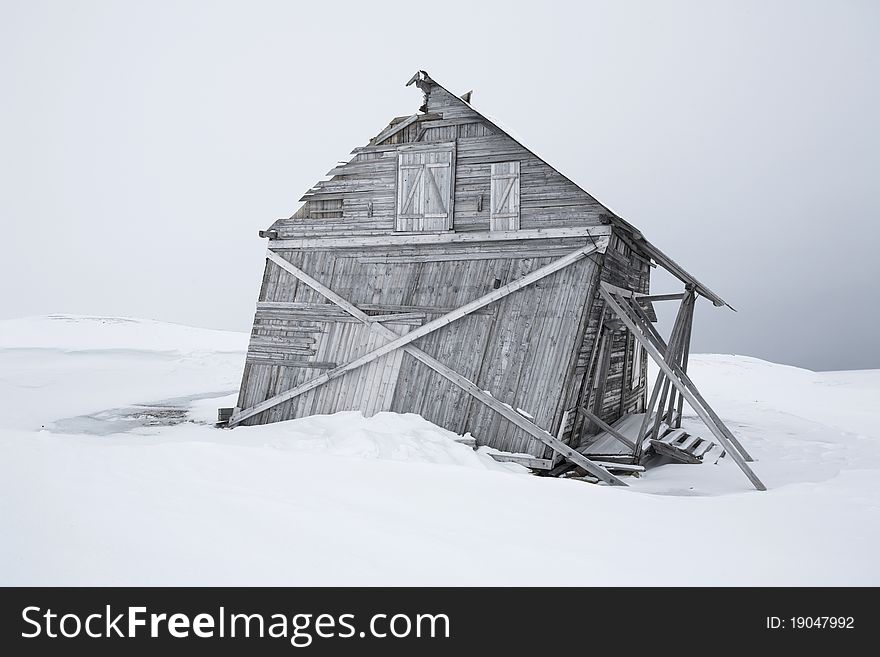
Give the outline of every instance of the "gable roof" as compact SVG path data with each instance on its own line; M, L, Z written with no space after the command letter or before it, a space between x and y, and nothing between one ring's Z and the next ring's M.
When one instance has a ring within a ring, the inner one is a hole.
M613 224L625 232L638 249L687 285L691 285L697 293L713 302L717 306L727 306L734 310L730 305L644 237L641 231L599 202L607 212ZM431 78L425 70L418 70L407 83L407 87L415 83L425 94L425 99L420 111L427 111L428 98L432 85L440 88L464 106L478 115L486 122L514 141L564 178L587 194L592 196L578 184L545 160L519 138L473 106L469 101L471 91L466 94L468 100L454 94Z

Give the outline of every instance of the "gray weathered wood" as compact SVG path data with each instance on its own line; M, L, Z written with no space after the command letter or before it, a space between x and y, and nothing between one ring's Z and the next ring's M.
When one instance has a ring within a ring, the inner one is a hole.
M506 419L537 438L542 442L574 463L610 485L627 485L602 468L593 464L589 459L578 453L549 433L499 401L467 379L417 348L408 344L403 346L407 353L443 376ZM331 301L353 315L388 339L395 341L396 335L379 323L369 323L369 316L342 297L287 261L268 251L267 258L298 278ZM228 423L231 428L253 414L251 409L237 409ZM587 249L582 249L568 256L572 258L579 252L583 258L593 251ZM541 276L536 276L542 270L537 270L530 275L537 281ZM560 268L568 265L556 261L553 266ZM600 247L589 247L593 250ZM259 411L267 410L268 406Z
M473 312L562 269L606 246L607 240L602 244L581 248L523 277L421 326L398 338L381 346L354 360L307 381L292 389L276 395L247 409L243 410L231 420L231 424L239 423L243 419L264 411L271 407L292 399L329 381L369 363L378 358L415 340L441 328ZM270 250L266 258L291 272L288 262Z
M692 296L685 296L680 305L673 327L669 343L664 355L668 362L677 362L680 353L681 343L684 332ZM667 377L663 383L657 407L657 411L651 435L652 440L658 438L659 434L660 423L665 419L670 424L673 418L666 419L663 411L670 388L670 381Z
M509 462L518 464L531 469L548 470L553 467L551 459L537 458L521 454L500 453L490 452L489 455L495 460L499 462Z
M603 430L630 449L635 451L636 445L627 438L619 433L610 425L603 421L600 417L583 407L578 407L577 410L595 423Z
M668 294L658 294L650 295L652 294L638 295L638 299L640 302L645 301L652 301L679 300L683 299L686 293L672 293Z
M691 334L692 328L695 302L692 302L686 323L681 366L683 372L687 373L690 349ZM674 420L675 426L680 427L682 419L684 399L679 392L675 417Z
M519 230L520 224L520 161L491 163L490 210L490 230L495 231Z
M604 226L594 227L573 227L525 229L516 231L508 231L448 233L400 233L377 235L358 235L292 239L269 240L269 248L275 251L289 249L338 249L368 247L425 245L432 244L448 244L530 240L541 239L555 239L591 237L597 240L610 235L610 229Z
M413 124L421 120L426 120L426 115L420 114L414 114L401 121L390 126L374 138L371 143L380 144L384 141ZM431 119L439 116L437 115L432 115Z

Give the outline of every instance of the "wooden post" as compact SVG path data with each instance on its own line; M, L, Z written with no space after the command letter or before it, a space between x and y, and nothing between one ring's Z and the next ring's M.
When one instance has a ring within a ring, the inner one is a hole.
M644 323L638 317L635 321L621 306L608 291L600 287L600 293L612 309L643 345L655 361L698 414L702 420L731 456L740 468L758 490L766 490L765 486L745 462L741 453L731 444L725 431L721 429L706 408L705 401L701 402L693 392L693 383L676 367L670 365L649 337L649 333L644 326L639 325Z
M658 374L651 394L650 403L646 405L645 412L638 434L635 456L638 461L641 457L644 442L647 434L647 429L651 419L651 413L657 403L662 388L664 398L669 384L662 370ZM682 315L682 308L680 307L673 325L670 338L670 343L672 343L676 336L679 329ZM661 419L661 415L662 401L657 408L655 424L652 430L652 436L656 438L655 432L658 432ZM635 308L641 313L640 316L644 321L650 322L647 315L639 305L635 304ZM669 347L665 353L669 356Z
M681 367L683 372L687 374L693 317L695 306L695 297L691 304L689 314L687 318L685 339L684 343ZM675 427L680 429L682 420L684 397L679 393L678 397L677 408L675 419ZM693 292L689 291L690 295L694 296Z
M688 311L688 299L686 296L682 301L679 308L670 337L669 345L665 353L665 358L671 362L675 362L678 358L681 339L685 329L685 324ZM660 425L664 419L664 415L663 411L666 404L666 400L671 386L668 377L664 382L658 405L658 408L653 428L651 434L651 439L658 439ZM641 311L641 307L637 304L632 304L634 309ZM666 416L667 424L671 427L671 420ZM647 319L646 313L641 315L643 320ZM674 399L675 389L673 388L672 398Z
M589 403L589 395L592 391L591 385L593 368L598 356L598 352L601 344L601 338L603 330L606 305L603 300L590 355L581 384L575 407L580 407ZM582 431L584 424L584 417L578 414L572 427L569 443L578 448L582 435ZM584 401L584 396L586 392L588 398L586 404ZM592 305L592 298L590 302Z
M680 309L682 322L680 330L675 340L670 336L670 347L673 351L672 355L667 354L667 359L681 365L687 333L688 322L692 308L693 299L691 297L689 292L685 292L682 301ZM665 411L661 410L661 414L670 428L675 427L675 411L676 399L680 397L680 393L674 388L672 388L668 405ZM653 438L657 439L656 433Z

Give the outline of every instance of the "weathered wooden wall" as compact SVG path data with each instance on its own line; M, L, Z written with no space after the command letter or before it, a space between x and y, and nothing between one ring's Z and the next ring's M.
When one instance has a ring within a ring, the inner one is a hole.
M514 409L521 409L541 427L550 428L557 419L559 400L568 377L584 311L587 288L597 274L596 262L587 258L413 343ZM283 250L282 256L369 314L401 317L387 324L401 334L547 264L588 241L589 240L539 240L529 249L546 255L529 258L520 243L491 245L495 253L482 252L480 259L412 261L405 249ZM279 267L268 262L253 328L239 404L244 409L316 376L320 371L351 360L379 345L366 326L359 324ZM471 432L480 442L505 450L544 456L545 447L449 382L402 352L394 352L373 363L244 421L253 424L344 410L414 412L457 433ZM471 246L421 248L420 257L467 256Z

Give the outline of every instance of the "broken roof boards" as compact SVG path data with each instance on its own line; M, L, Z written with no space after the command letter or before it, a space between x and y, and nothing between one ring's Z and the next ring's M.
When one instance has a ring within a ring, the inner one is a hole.
M418 113L397 118L302 196L303 206L290 218L279 220L260 234L269 238L268 253L237 407L229 424L257 424L342 410L414 412L439 425L507 453L521 455L522 462L551 469L565 459L611 485L624 483L576 450L602 428L575 411L586 404L605 427L624 415L646 412L646 357L638 335L609 310L599 284L640 296L648 294L651 261L667 268L693 291L719 305L726 303L659 251L636 230L474 108L419 71L410 82L419 86L425 97ZM651 317L650 299L642 309Z

